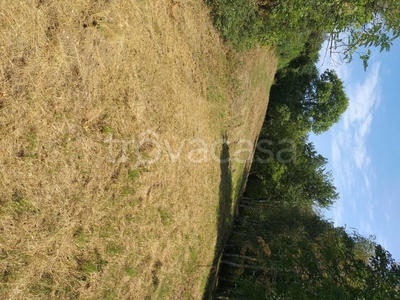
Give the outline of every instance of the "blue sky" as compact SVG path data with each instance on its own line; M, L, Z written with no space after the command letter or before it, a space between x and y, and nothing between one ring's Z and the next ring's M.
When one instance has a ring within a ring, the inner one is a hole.
M368 68L364 71L362 61L356 57L348 64L335 62L328 57L318 64L322 71L328 68L336 70L340 78L344 81L346 92L350 100L348 108L339 121L329 131L317 136L312 135L310 140L314 142L318 152L327 158L329 162L327 168L332 170L335 185L341 197L330 210L324 212L326 218L333 220L337 226L346 226L350 231L353 227L363 236L376 235L376 242L384 246L396 260L400 262L400 121L400 41L395 41L389 52L381 52L373 49ZM323 58L325 49L323 47L321 57Z

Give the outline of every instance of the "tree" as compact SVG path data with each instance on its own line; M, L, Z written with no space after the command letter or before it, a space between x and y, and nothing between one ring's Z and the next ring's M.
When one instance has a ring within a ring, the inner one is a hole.
M351 61L355 53L358 53L364 64L365 69L371 52L368 50L364 53L357 52L360 47L379 47L381 52L384 50L389 51L393 40L400 36L400 2L396 0L353 0L349 1L334 1L330 11L331 12L330 25L325 29L329 33L330 47L331 54L335 52L339 53L345 61Z
M310 200L309 203L318 205L325 208L333 204L334 200L338 199L339 196L333 183L332 175L330 171L326 171L325 167L327 163L327 159L321 155L317 153L313 143L309 142L304 144L303 150L297 160L296 164L297 172L292 176L301 183L305 196Z
M327 36L329 41L327 51L331 54L338 53L343 60L347 62L351 61L356 53L362 59L366 69L370 53L369 49L365 52L358 50L362 48L378 47L380 51L389 50L393 40L400 36L400 2L396 0L251 0L206 0L210 7L214 23L226 40L239 49L254 47L255 44L266 44L275 46L284 66L292 58L298 56L304 49L304 45L309 39L310 35L318 34Z
M370 258L375 254L375 249L377 245L374 240L375 240L375 236L371 234L368 238L361 235L355 230L354 230L352 234L352 238L356 244L354 252L356 257L362 260L366 263L368 263Z
M304 117L310 121L312 131L317 134L327 131L331 126L339 121L341 115L347 109L349 100L344 91L343 82L338 77L334 70L327 70L318 77L313 79L307 87L306 93L302 102L301 103L301 107Z
M367 287L365 291L365 299L375 299L379 300L390 299L400 299L400 268L399 264L395 262L390 253L384 249L381 245L377 245L375 249L375 255L370 258L370 262L368 267L367 280Z
M278 72L276 76L276 83L271 89L271 111L273 112L282 106L287 106L290 115L290 119L294 121L297 127L303 131L312 131L317 134L327 131L332 125L339 121L340 117L347 108L349 100L345 93L343 83L334 70L326 70L320 75L316 66L310 61L304 66L293 68L291 64L286 68Z
M393 40L400 36L400 2L395 0L287 0L285 1L276 1L273 7L268 8L269 12L267 22L273 21L270 26L278 37L293 33L298 32L298 28L324 33L328 35L329 44L328 49L331 54L338 53L344 61L348 62L352 60L355 53L363 60L365 69L370 55L370 51L364 52L358 52L360 47L370 48L371 47L379 47L380 51L389 50Z
M225 251L224 258L221 262L224 266L225 274L224 280L232 283L229 296L233 299L243 299L249 289L257 292L257 298L278 299L368 299L374 300L399 299L400 295L400 267L382 246L376 245L369 239L362 237L355 233L349 234L344 227L334 227L334 224L321 218L310 209L305 209L297 207L273 206L263 205L254 210L247 210L243 212L241 230L246 234L235 236L235 241L238 245L234 253ZM265 220L261 222L254 221L246 222L245 216L256 217L262 209ZM363 258L370 254L372 244L375 245L373 255L368 262Z

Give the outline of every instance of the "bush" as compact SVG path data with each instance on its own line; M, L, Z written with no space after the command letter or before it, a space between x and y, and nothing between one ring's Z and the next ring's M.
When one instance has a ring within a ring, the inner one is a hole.
M236 50L240 51L252 49L256 44L263 46L269 46L276 47L276 52L280 59L280 67L284 67L294 58L300 55L304 50L311 31L303 28L292 29L293 25L283 25L279 22L281 19L273 13L273 6L267 6L267 8L263 8L254 1L246 0L207 0L206 2L210 8L214 24L219 31L224 40ZM285 28L289 26L290 30Z

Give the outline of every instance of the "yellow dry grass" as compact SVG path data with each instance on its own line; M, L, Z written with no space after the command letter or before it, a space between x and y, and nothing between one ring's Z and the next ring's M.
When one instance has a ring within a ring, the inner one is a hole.
M218 234L218 218L221 214L221 192L226 186L222 181L230 181L229 198L237 195L246 164L233 162L228 166L230 178L223 178L224 169L207 154L206 162L194 164L187 157L201 158L202 151L192 152L200 143L189 144L195 139L203 139L208 146L225 135L231 141L242 139L254 140L259 130L266 108L268 91L277 62L269 50L258 49L244 56L234 55L243 92L235 94L231 89L232 59L227 59L227 51L213 27L204 3L198 0L178 1L152 0L122 1L0 0L0 299L201 299L212 263ZM156 157L158 148L148 141L137 148L138 142L152 137L161 145L161 158L154 164L139 163L138 155L147 160ZM168 153L168 149L177 154L181 146L181 157L175 161ZM129 142L124 149L116 140ZM216 147L216 156L220 156L221 147ZM110 152L110 137L115 141ZM235 202L227 200L232 208Z

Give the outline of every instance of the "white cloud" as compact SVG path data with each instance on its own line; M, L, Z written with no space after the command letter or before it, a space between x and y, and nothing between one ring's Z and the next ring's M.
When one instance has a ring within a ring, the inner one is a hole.
M364 174L364 183L367 189L370 190L371 188L371 181L369 177L368 178L367 174Z
M360 128L358 134L363 137L369 133L369 129L372 122L372 112L375 106L379 105L380 99L379 74L380 64L378 63L372 66L372 70L368 74L366 80L362 84L358 83L351 85L346 88L350 101L348 109L343 115L345 129L347 129L351 126L356 124Z
M365 236L373 235L374 233L373 229L371 225L372 224L365 220L361 220L360 223L360 233Z
M368 154L367 156L367 151L365 145L364 140L356 136L353 137L352 146L352 152L351 154L354 160L355 164L359 169L363 169L365 167L369 165L370 160Z
M375 220L374 216L375 216L373 207L371 203L368 203L367 206L368 215L370 223L371 223Z
M331 147L332 155L332 161L334 165L339 165L342 159L341 151L337 140L335 139L333 139L332 142L332 149Z
M393 198L389 198L386 204L387 208L385 211L385 219L388 226L391 222L392 202L393 204L392 199Z
M338 199L335 203L335 207L333 213L333 218L334 224L340 224L340 226L343 222L342 223L343 215L343 204L342 199Z
M385 214L385 218L387 224L388 222L388 225L391 221L391 217L390 213L386 211Z
M380 102L380 89L379 76L380 64L378 63L373 65L371 69L366 75L365 80L360 80L357 82L345 82L347 94L349 98L349 105L348 109L344 114L341 122L335 125L332 131L332 145L331 150L334 176L336 185L340 194L346 195L345 203L339 202L333 211L335 224L342 225L344 206L352 210L352 214L355 218L358 212L358 199L363 198L367 215L364 215L368 221L364 220L360 221L362 231L366 233L372 233L372 226L374 219L374 211L371 202L371 185L374 179L371 163L371 159L368 153L367 144L367 140L373 124L373 116ZM339 68L335 68L338 74L349 78L352 71L347 66L340 65Z
M371 71L367 75L366 80L362 83L356 83L348 87L349 105L348 110L344 113L342 127L339 123L339 129L333 138L333 145L339 145L342 147L341 152L344 152L352 157L357 168L365 170L370 164L370 158L367 152L366 142L373 122L373 114L380 102L379 72L380 64L374 64ZM335 149L336 154L339 149Z

